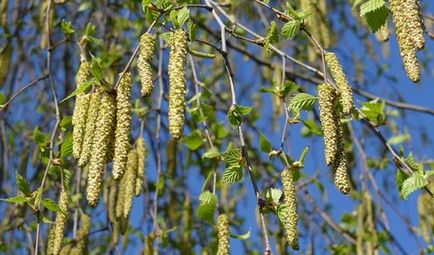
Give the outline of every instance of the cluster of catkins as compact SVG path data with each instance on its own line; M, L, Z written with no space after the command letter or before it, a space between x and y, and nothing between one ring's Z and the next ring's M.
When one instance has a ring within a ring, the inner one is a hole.
M420 67L417 58L416 51L424 48L425 44L425 40L423 35L424 31L423 22L420 15L420 11L419 0L390 0L390 7L395 25L396 32L401 55L405 69L409 78L414 82L418 82L420 79Z
M73 155L78 161L78 165L83 167L88 165L87 198L89 204L94 207L98 204L106 165L109 161L113 160L113 176L115 180L120 181L124 179L125 172L128 170L128 162L129 154L133 151L130 147L131 117L131 111L132 107L131 102L131 74L128 72L123 74L116 92L108 91L102 87L98 87L94 92L89 94L81 93L77 95L75 107L72 120L73 126ZM80 66L77 76L77 85L81 86L90 79L90 64L84 60ZM134 176L134 182L138 179L144 179L144 171L140 171L140 174ZM145 159L143 152L140 159L141 165L144 169ZM144 141L140 141L140 146L145 147ZM143 185L143 180L136 182L140 185ZM136 189L140 191L141 187Z
M325 156L326 164L332 166L334 171L334 179L336 187L344 194L348 194L351 189L350 180L348 174L348 167L344 144L343 129L340 119L339 102L342 107L342 112L345 114L350 114L353 108L353 100L352 91L345 74L339 61L334 53L325 53L325 59L331 74L336 83L337 90L331 85L327 83L321 84L317 86L320 110L320 120L323 128L325 148Z

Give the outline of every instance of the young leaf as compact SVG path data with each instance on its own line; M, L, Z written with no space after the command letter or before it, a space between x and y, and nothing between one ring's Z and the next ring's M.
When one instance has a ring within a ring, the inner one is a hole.
M218 199L216 195L208 191L204 191L206 192L202 192L200 196L199 195L200 204L196 212L199 219L202 220L212 223L214 222L214 214L217 207Z
M65 138L61 146L61 157L64 158L72 155L72 145L73 141L72 137L72 133L69 133Z
M377 32L380 28L386 24L389 14L389 10L386 6L382 6L374 11L369 12L364 15L365 20L371 32Z
M231 165L230 167L226 168L226 169L223 176L223 182L226 183L230 184L232 183L239 182L241 181L243 177L243 173L242 168L238 165Z
M268 153L273 149L272 146L272 145L266 137L261 133L260 135L259 144L260 148L262 152Z
M26 196L30 196L31 193L29 187L29 182L17 172L16 173L16 179L17 185L20 191Z
M18 203L29 202L30 200L30 198L22 196L15 196L17 197L5 198L0 198L1 202L2 201L13 203Z
M313 107L317 98L309 94L305 93L298 93L293 97L289 103L288 108L288 109L293 110L312 110Z
M48 209L49 210L55 212L59 212L60 210L59 206L52 200L50 199L46 198L42 200L41 201L42 205Z
M286 39L292 38L297 35L300 30L301 21L299 20L291 20L284 24L284 25L282 28L282 34Z
M216 158L220 156L220 154L217 148L213 147L215 148L211 149L204 153L202 157L205 158Z
M251 232L250 230L244 234L237 235L237 234L230 233L230 237L233 238L241 240L245 240L250 238Z
M199 130L196 130L189 135L183 138L182 139L182 140L190 150L197 150L203 143L203 141L202 136Z
M360 7L360 15L363 16L368 13L371 12L375 11L384 6L385 5L385 1L383 0L368 0L367 2L363 3Z
M186 5L177 13L177 23L180 29L182 27L189 18L190 16L190 12Z
M403 199L407 199L409 195L415 191L424 187L428 184L428 182L422 174L418 173L415 173L409 177L403 182L402 187L400 194Z
M252 107L245 106L239 105L232 105L229 110L228 114L228 118L230 123L233 127L237 127L241 125L242 120L241 117L250 113L252 109Z

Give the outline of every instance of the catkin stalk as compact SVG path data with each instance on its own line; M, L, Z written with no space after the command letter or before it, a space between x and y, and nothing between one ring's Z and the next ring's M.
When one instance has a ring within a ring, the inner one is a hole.
M86 121L86 124L84 132L83 143L80 158L78 164L80 166L85 166L88 162L90 158L92 149L92 145L94 140L95 128L98 116L101 103L101 94L98 92L96 92L91 94L88 110Z
M147 154L148 154L144 138L143 137L139 137L136 142L137 160L137 175L135 185L135 196L139 196L143 189L143 184L144 184L146 168Z
M128 152L130 148L129 137L131 130L131 119L132 121L131 112L132 106L130 101L131 95L131 73L127 72L129 73L125 73L122 79L119 84L117 91L116 106L117 110L116 123L115 139L113 171L113 176L115 180L120 180L122 177L125 171L127 160Z
M340 93L340 100L343 107L343 114L350 114L353 107L353 97L352 90L349 84L348 80L340 63L336 55L332 52L325 53L325 60L335 81L337 86Z
M296 195L296 190L294 184L292 180L292 174L288 168L283 171L281 175L282 179L284 199L284 202L287 208L287 215L284 225L286 232L288 244L295 250L299 250L299 242L298 238L299 234L297 223L298 224L297 206Z
M173 138L177 140L182 137L185 119L184 112L184 104L186 92L186 79L185 75L186 63L186 59L188 47L187 42L187 35L183 30L178 30L172 33L171 42L170 54L168 70L170 87L169 94L169 109L168 113L169 123L169 131Z
M320 120L324 135L325 152L325 156L326 164L328 165L332 164L335 160L338 154L339 136L339 120L336 109L336 101L337 97L336 93L334 89L330 84L324 83L317 86L318 93L320 114Z
M412 21L413 18L409 16L411 12L407 10L406 1L408 0L390 0L390 7L395 25L401 57L408 77L414 82L418 82L420 79L420 69L419 64L417 59L416 50L412 37L412 35L409 30L410 25L413 30L415 25Z
M145 97L150 96L153 90L152 69L151 62L155 47L155 39L150 33L146 33L141 36L140 43L140 49L138 59L137 61L138 73L140 77L142 87L141 90L141 94Z
M110 139L113 139L113 134L116 112L116 103L113 95L106 93L102 96L100 111L99 111L96 125L94 139L91 156L89 164L89 170L87 188L87 202L93 207L97 206L101 192L101 188L105 167L105 165Z
M218 246L217 255L228 255L230 254L229 227L229 220L227 215L223 214L220 214L217 220L218 240Z
M50 230L51 234L51 241L49 241L49 245L52 247L48 247L47 253L51 255L51 254L56 255L60 253L62 243L64 236L67 219L68 211L69 197L69 193L65 191L61 191L59 200L58 205L60 210L57 214L52 229Z

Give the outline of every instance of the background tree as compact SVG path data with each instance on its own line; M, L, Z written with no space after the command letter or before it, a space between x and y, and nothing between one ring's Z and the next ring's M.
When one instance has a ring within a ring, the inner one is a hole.
M289 254L298 251L302 254L427 254L434 251L433 241L434 225L432 125L434 112L432 100L433 65L432 54L434 31L433 2L413 0L384 0L198 1L145 0L141 1L64 1L60 0L16 1L0 0L0 197L0 251L6 254L216 254Z

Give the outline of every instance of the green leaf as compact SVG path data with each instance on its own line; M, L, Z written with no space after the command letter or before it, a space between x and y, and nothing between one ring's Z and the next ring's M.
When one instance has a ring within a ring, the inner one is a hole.
M316 97L306 93L298 93L293 97L289 103L288 108L290 110L294 110L298 111L303 110L312 110L317 98Z
M60 127L67 129L67 128L71 127L72 123L72 116L66 116L62 118L60 123Z
M314 120L307 120L302 122L307 129L308 130L308 134L306 134L306 136L310 136L312 134L320 136L322 136L323 132L321 126L317 124Z
M360 7L360 16L363 16L369 12L372 12L377 10L385 5L385 1L383 0L368 0L367 2L363 3Z
M389 10L386 6L382 6L374 11L369 12L364 15L365 20L371 32L375 32L379 30L380 28L386 24L387 24L387 20L389 15Z
M4 103L5 103L6 99L4 94L1 92L0 93L0 105Z
M284 24L284 25L282 28L282 34L286 39L292 38L297 35L300 30L301 21L299 20L292 20L288 22Z
M186 5L183 8L178 11L177 16L177 23L180 29L182 27L189 18L190 16L190 12Z
M240 162L242 161L242 152L241 148L235 148L231 146L222 154L223 158L227 165L236 165L240 166Z
M20 191L26 196L30 196L31 194L29 187L29 182L17 172L16 173L16 179L17 185Z
M218 199L216 195L208 191L204 191L206 192L202 192L200 196L199 195L200 204L196 212L199 219L202 220L206 221L212 224L214 221L214 214L217 207Z
M236 165L232 165L228 168L226 168L223 177L223 182L229 184L239 182L242 180L243 176L243 172L241 167Z
M250 230L244 234L239 234L241 235L230 233L230 237L233 238L241 240L245 240L250 238L251 232Z
M410 140L411 138L412 137L408 134L402 134L404 135L399 135L392 137L388 140L388 143L392 145L400 144Z
M72 133L68 133L68 134L65 138L61 146L61 150L60 148L61 153L61 157L64 158L72 155L72 148L73 142Z
M428 182L422 174L418 173L415 173L409 177L404 181L402 185L402 189L400 193L400 195L403 199L407 199L409 195L415 191L424 187L428 184Z
M62 20L61 23L61 28L65 35L70 35L74 33L75 31L70 21Z
M267 200L271 200L275 205L279 204L280 199L282 195L283 194L281 190L277 188L271 188L266 191L266 196L265 196Z
M364 103L360 110L365 117L369 120L377 125L381 125L385 123L386 119L386 114L385 116L384 109L385 105L384 101L380 102L377 101L379 100L375 100L368 102Z
M404 182L408 177L404 172L398 169L396 175L396 184L398 188L398 190L401 194L402 186Z
M15 196L17 197L5 198L0 198L1 202L2 201L13 203L20 203L29 202L30 200L30 198L23 196Z
M299 159L300 162L303 163L304 163L306 156L310 149L310 147L308 146L304 148Z
M46 199L41 200L42 205L48 209L49 210L55 212L59 212L61 211L58 205L52 200L48 198L44 198Z
M288 216L288 212L287 214L288 208L288 206L284 204L281 204L277 206L277 215L281 223L284 224L286 223Z
M272 149L272 145L266 137L261 133L260 134L259 145L262 152L264 152L268 154L273 148Z
M202 157L205 158L216 158L220 156L220 153L216 147L213 147L213 148L204 153Z
M43 147L48 145L49 141L49 136L41 132L38 127L34 127L36 128L33 131L33 140L40 146L38 147Z
M191 150L197 150L203 143L202 135L200 131L199 130L195 130L189 135L182 138L182 142L186 144L187 147Z
M252 107L245 106L239 105L232 105L229 110L228 114L228 118L230 123L233 127L237 127L241 125L242 121L242 116L250 113L252 109Z
M83 93L89 88L93 85L97 83L96 80L92 79L92 80L85 82L79 87L69 95L61 101L59 102L62 103L75 96L78 94Z

